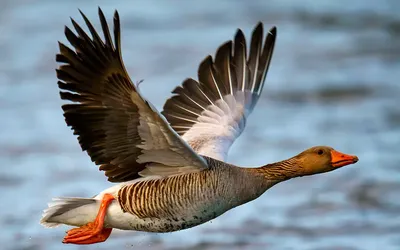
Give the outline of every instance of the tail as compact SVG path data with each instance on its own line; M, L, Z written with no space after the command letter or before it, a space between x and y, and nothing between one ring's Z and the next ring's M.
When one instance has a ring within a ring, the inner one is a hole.
M98 210L100 204L99 200L91 198L53 198L53 201L48 204L48 208L44 210L40 224L44 226L49 228L56 227L62 224L77 226L83 225L90 221L94 220Z

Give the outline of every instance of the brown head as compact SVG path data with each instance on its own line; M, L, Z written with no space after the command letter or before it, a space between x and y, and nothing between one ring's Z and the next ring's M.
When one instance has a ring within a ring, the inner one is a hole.
M300 176L306 175L310 175L327 172L340 168L347 165L356 163L358 160L358 156L348 155L337 151L330 147L324 146L315 146L304 151L292 159L296 161L301 172Z

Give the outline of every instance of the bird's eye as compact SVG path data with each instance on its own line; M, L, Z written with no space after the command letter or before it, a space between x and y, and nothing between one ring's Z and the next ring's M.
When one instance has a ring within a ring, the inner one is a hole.
M323 150L321 149L320 150L319 149L317 153L319 154L317 155L322 155L323 154Z

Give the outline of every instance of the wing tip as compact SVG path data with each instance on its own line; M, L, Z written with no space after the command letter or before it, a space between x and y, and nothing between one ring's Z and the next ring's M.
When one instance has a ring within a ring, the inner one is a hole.
M100 6L98 6L98 14L101 18L101 16L104 17L105 17L103 12Z
M117 10L115 8L114 13L114 19L118 20L119 22L120 17L119 19L119 14Z
M276 26L272 26L268 32L268 34L273 36L276 37L277 35L277 27Z
M243 32L242 29L238 28L236 31L234 38L235 36L235 41L240 40L238 39L242 40L245 40L245 37Z

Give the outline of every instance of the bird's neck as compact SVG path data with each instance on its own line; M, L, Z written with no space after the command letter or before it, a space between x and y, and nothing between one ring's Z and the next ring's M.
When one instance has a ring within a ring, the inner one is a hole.
M270 164L265 165L257 168L251 168L250 171L251 171L257 175L261 175L265 177L265 179L269 182L274 182L275 184L286 180L300 176L302 176L302 170L301 165L297 160L296 158L291 158L286 160Z
M257 198L270 188L278 183L302 175L299 174L300 166L295 158L291 158L287 160L270 164L255 168L246 168L229 166L226 172L229 173L229 185L234 185L234 188L228 188L229 195L224 194L220 196L228 197L230 203L229 207L235 207L246 203Z

